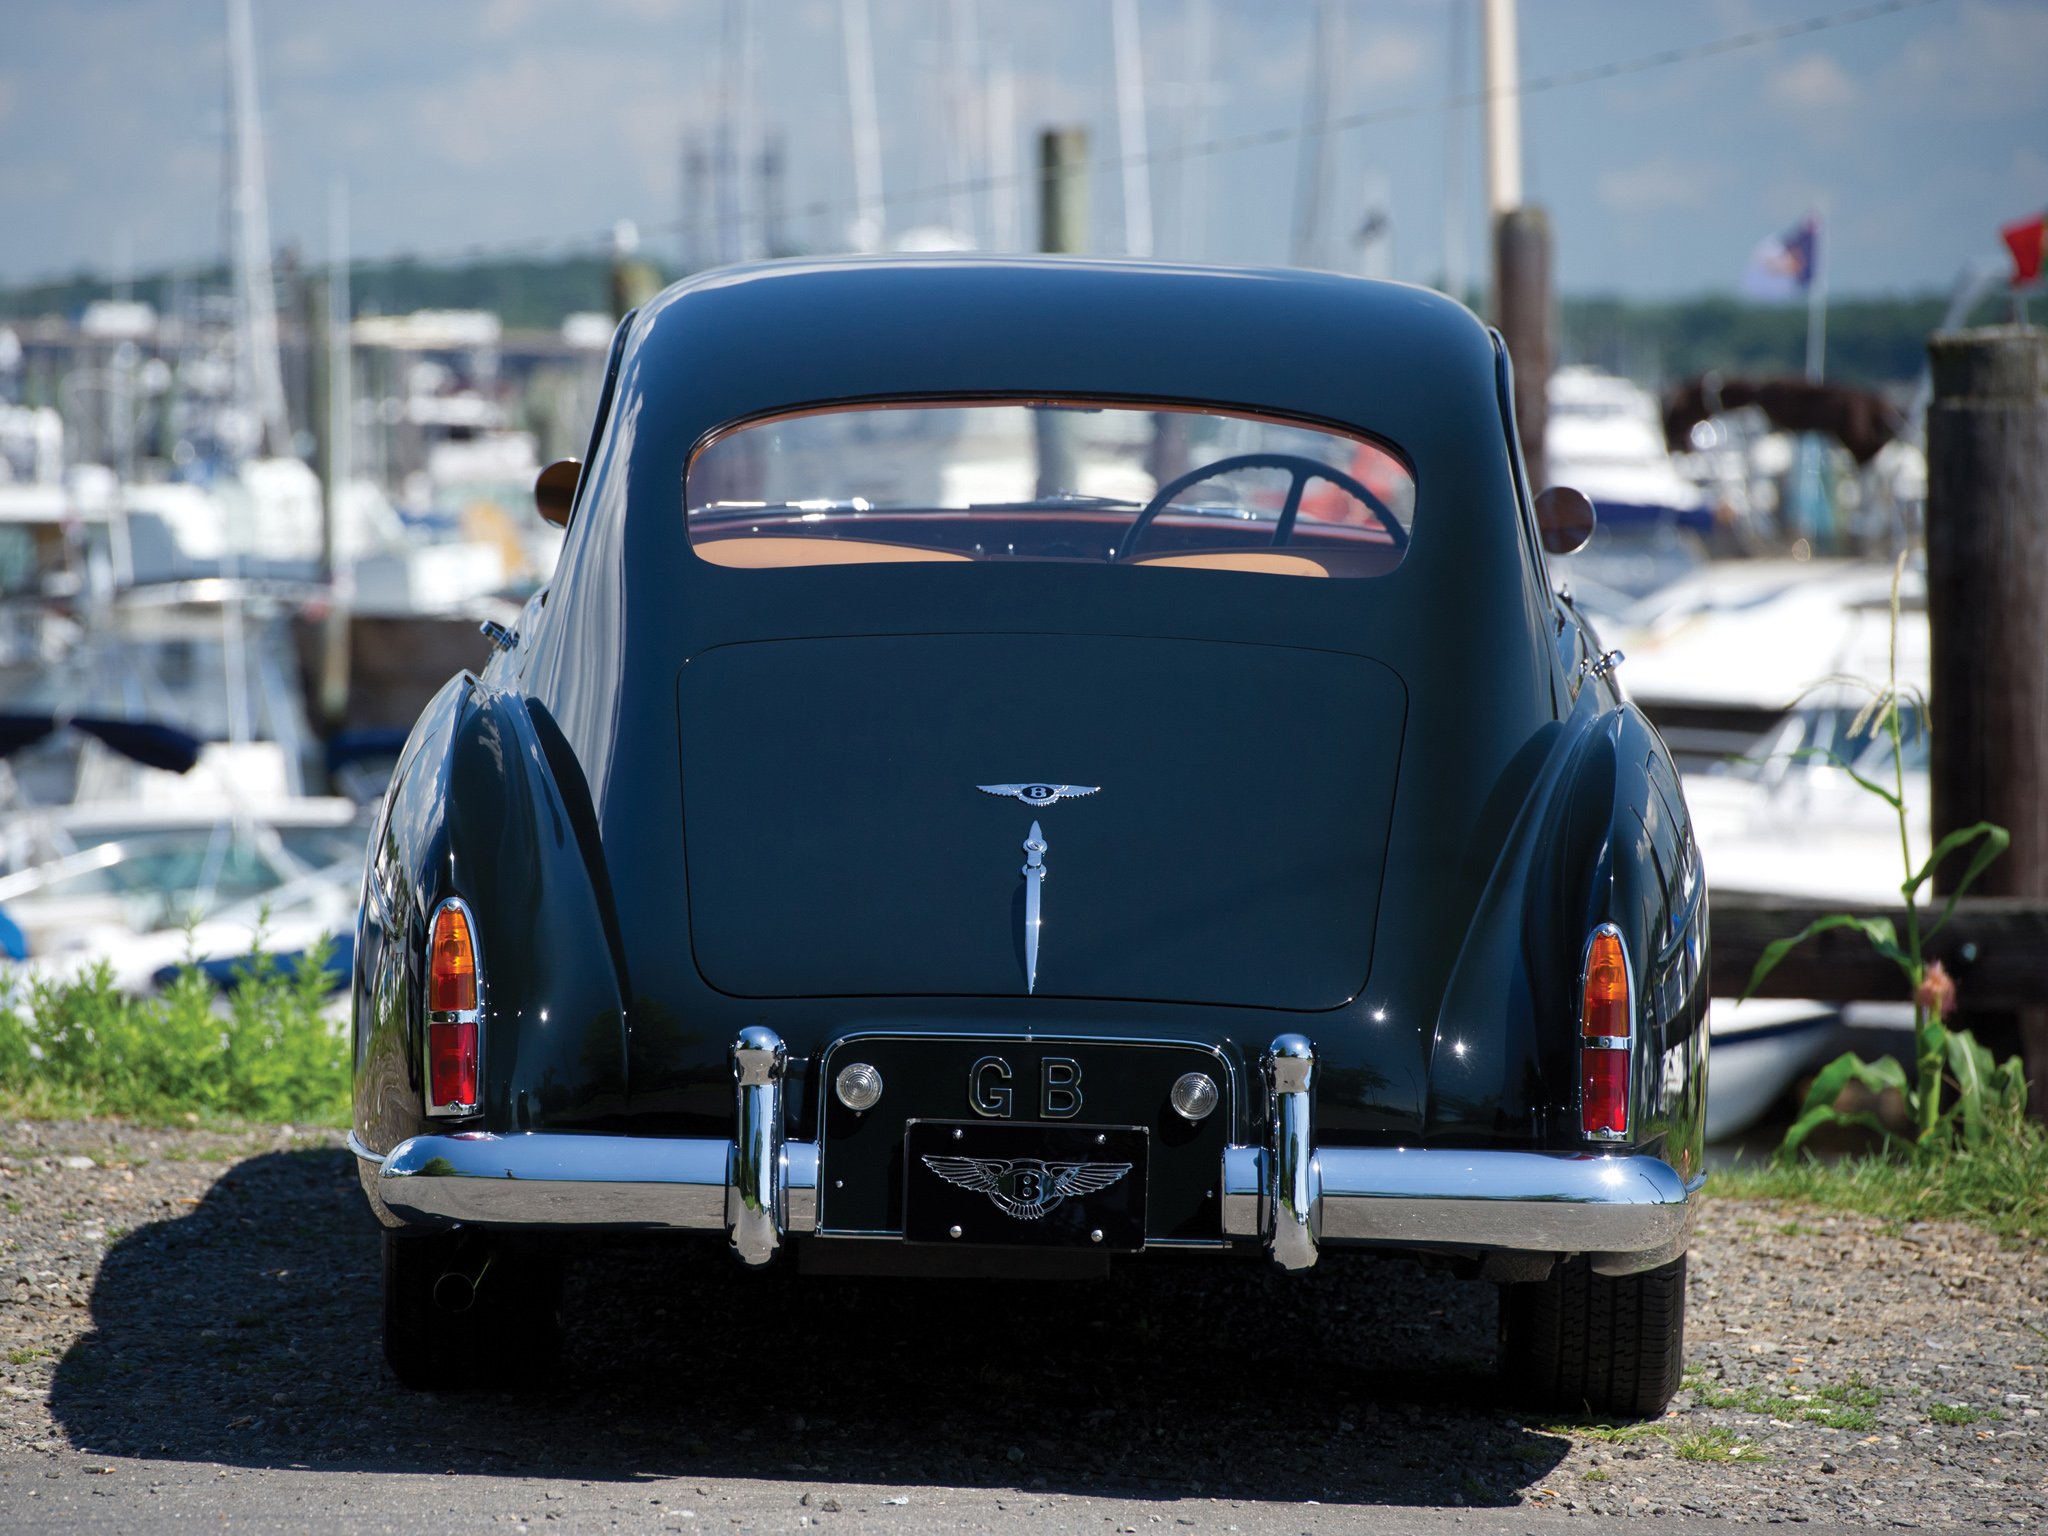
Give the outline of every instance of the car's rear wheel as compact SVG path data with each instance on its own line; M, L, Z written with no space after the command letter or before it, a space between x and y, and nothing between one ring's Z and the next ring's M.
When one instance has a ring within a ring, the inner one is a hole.
M1510 1394L1529 1405L1621 1416L1650 1417L1661 1413L1681 1384L1687 1261L1683 1255L1669 1264L1631 1276L1596 1275L1583 1256L1557 1266L1546 1281L1501 1285L1501 1369Z
M383 1328L386 1359L398 1379L408 1387L429 1390L518 1385L550 1374L560 1358L562 1264L552 1256L524 1252L486 1234L385 1230L383 1237Z

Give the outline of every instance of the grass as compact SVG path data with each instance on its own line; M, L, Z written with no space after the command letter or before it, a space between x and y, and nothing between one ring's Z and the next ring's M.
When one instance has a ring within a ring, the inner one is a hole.
M1604 1444L1624 1444L1649 1438L1663 1438L1665 1430L1655 1423L1618 1423L1606 1421L1592 1421L1584 1423L1559 1423L1542 1426L1543 1432L1560 1436L1581 1438Z
M104 964L74 981L33 983L26 989L0 981L0 1116L19 1118L117 1117L154 1124L216 1124L241 1120L337 1125L345 1122L349 1077L348 1042L320 1015L328 989L323 946L286 970L260 951L224 1004L203 974L187 968L158 996L136 999L119 992Z
M1898 1224L1928 1220L1959 1220L1978 1225L2008 1240L2048 1239L2048 1129L2025 1121L2010 1134L1979 1149L1962 1148L1918 1159L1889 1158L1874 1152L1825 1162L1807 1156L1718 1169L1707 1187L1717 1197L1767 1199L1859 1212Z
M1983 1420L2003 1419L2003 1414L1999 1409L1975 1407L1961 1404L1935 1403L1928 1406L1929 1421L1939 1424L1957 1426L1967 1426Z
M48 1349L34 1346L11 1349L7 1352L6 1358L8 1363L16 1366L27 1365L40 1358L55 1353Z
M1856 1375L1843 1383L1817 1385L1805 1392L1786 1392L1755 1383L1731 1387L1712 1385L1696 1374L1688 1374L1685 1384L1700 1407L1753 1414L1788 1423L1805 1422L1837 1430L1870 1431L1878 1424L1873 1410L1881 1403L1884 1393Z
M1681 1460L1719 1463L1758 1462L1770 1459L1763 1450L1731 1429L1715 1427L1673 1437L1671 1443L1674 1454Z

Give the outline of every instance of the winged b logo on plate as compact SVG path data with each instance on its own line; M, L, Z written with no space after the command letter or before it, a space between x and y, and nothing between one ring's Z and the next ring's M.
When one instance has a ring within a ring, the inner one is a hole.
M964 1156L923 1156L922 1162L941 1178L957 1186L987 1195L998 1208L1016 1220L1037 1221L1071 1197L1078 1197L1110 1187L1130 1172L1130 1163L1048 1162L1037 1159L982 1159Z
M1064 798L1077 798L1098 793L1101 786L1083 786L1071 784L1049 784L1041 781L1015 784L994 784L977 786L982 792L999 797L1013 797L1028 805L1037 806L1051 805Z

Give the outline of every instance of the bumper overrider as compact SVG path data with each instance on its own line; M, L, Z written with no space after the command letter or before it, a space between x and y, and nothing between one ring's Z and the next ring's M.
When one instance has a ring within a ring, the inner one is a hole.
M1285 1270L1310 1268L1325 1245L1588 1256L1596 1271L1621 1275L1654 1268L1683 1253L1691 1230L1693 1182L1653 1155L1314 1145L1315 1050L1300 1034L1274 1039L1263 1062L1273 1104L1267 1145L1226 1147L1220 1174L1222 1240L1261 1244ZM788 1236L813 1234L818 1228L819 1146L783 1136L786 1047L772 1030L758 1026L744 1030L731 1049L736 1099L735 1139L633 1137L603 1134L462 1132L412 1137L380 1158L351 1137L373 1200L400 1223L514 1229L723 1230L737 1255L750 1266L770 1262Z

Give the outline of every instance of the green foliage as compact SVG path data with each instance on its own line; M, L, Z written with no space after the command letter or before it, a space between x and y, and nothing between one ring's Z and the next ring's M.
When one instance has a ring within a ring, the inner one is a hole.
M1806 306L1756 304L1725 296L1707 296L1661 302L1566 296L1561 304L1565 357L1638 377L1688 378L1710 370L1733 376L1801 375L1804 365L1807 319ZM1947 300L1932 294L1914 297L1835 298L1828 308L1827 371L1830 381L1869 386L1913 380L1924 366L1926 337L1942 322Z
M145 1120L172 1120L191 1115L339 1124L345 1113L349 1075L347 1041L323 1016L328 948L324 942L287 971L260 950L223 1005L204 974L188 966L155 998L132 998L119 991L104 963L72 981L34 981L24 993L10 982L0 986L0 1111L33 1116L110 1114Z
M1761 1384L1721 1388L1691 1377L1686 1383L1698 1405L1709 1409L1750 1413L1789 1423L1803 1421L1834 1429L1869 1430L1877 1423L1871 1410L1881 1402L1882 1392L1854 1375L1846 1383L1815 1385L1804 1391L1790 1390L1778 1391Z
M1822 1161L1809 1157L1776 1159L1764 1164L1740 1163L1716 1170L1711 1187L1717 1197L1778 1200L1867 1214L1900 1225L1917 1221L1964 1220L2011 1240L2048 1239L2048 1131L2023 1117L2008 1124L1999 1137L1982 1146L1956 1145L1938 1154L1899 1155L1898 1149Z
M1566 296L1561 305L1565 357L1638 377L1682 378L1713 370L1732 376L1799 375L1803 371L1807 321L1805 305L1759 305L1723 295L1646 302L1607 296ZM571 312L607 310L611 304L609 255L595 250L554 256L481 255L465 261L402 257L355 262L350 282L357 314L402 313L424 308L480 308L497 312L508 327L553 328ZM1947 301L1941 293L1904 297L1835 298L1828 312L1828 374L1832 381L1870 386L1913 380L1924 366L1926 337L1941 321ZM110 279L82 269L69 276L0 287L0 318L77 314L89 302L110 296ZM174 281L216 291L230 286L226 268L141 275L131 283L133 296L165 310L172 301ZM285 283L295 281L295 268L280 269Z
M1882 685L1856 682L1870 697L1852 725L1851 734L1882 731L1890 736L1892 784L1889 788L1851 773L1858 786L1890 807L1898 825L1907 931L1902 938L1891 918L1841 913L1820 917L1795 936L1768 944L1751 973L1746 998L1792 950L1822 932L1845 929L1859 931L1876 951L1897 966L1915 1005L1915 1070L1911 1075L1893 1058L1869 1062L1850 1052L1823 1067L1808 1092L1800 1114L1785 1135L1779 1154L1789 1159L1820 1128L1832 1126L1872 1130L1887 1149L1918 1158L1944 1158L1961 1148L1980 1153L2024 1132L2026 1095L2023 1064L2016 1058L2000 1063L1967 1031L1951 1030L1944 1021L1954 1002L1954 985L1939 962L1928 963L1924 945L1951 919L1959 899L2011 842L2007 829L1985 821L1944 835L1921 863L1913 859L1905 797L1903 723L1909 709L1916 723L1930 716L1925 697L1898 682L1899 586L1907 558L1902 553L1895 569L1891 595L1891 643L1887 681ZM1917 898L1946 860L1967 849L1971 853L1937 920L1923 934ZM1906 1132L1888 1114L1893 1102L1904 1113Z
M1998 1409L1974 1407L1960 1404L1935 1403L1928 1406L1928 1417L1934 1423L1955 1426L1968 1426L1985 1419L1998 1419L2004 1417Z
M1674 1454L1681 1460L1724 1463L1765 1461L1771 1459L1762 1449L1732 1429L1716 1427L1672 1438L1671 1443Z

